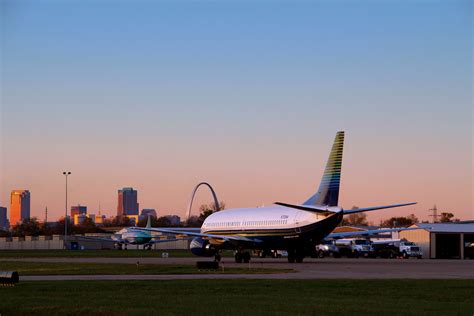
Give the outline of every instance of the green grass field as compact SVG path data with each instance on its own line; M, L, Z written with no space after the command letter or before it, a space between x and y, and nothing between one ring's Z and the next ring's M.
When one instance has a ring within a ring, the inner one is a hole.
M471 316L474 312L474 281L470 280L179 280L174 281L71 281L49 282L24 282L10 288L0 288L0 312L1 316L10 315L152 315L268 315L423 315L466 315Z
M170 257L191 257L193 256L189 250L150 250L152 251L144 250L91 250L41 250L0 250L0 258L17 258L34 257L38 258L43 257L162 257L162 253L164 252L168 253ZM222 256L233 256L232 252L224 251Z
M225 268L224 270L208 271L200 271L193 265L174 265L138 264L138 268L136 264L115 264L93 263L54 263L32 262L6 261L0 261L0 271L17 271L20 276L27 275L87 275L102 274L106 275L133 274L227 274L243 273L244 274L267 273L280 273L293 272L293 269L254 268L252 267L249 269L245 267L239 268Z

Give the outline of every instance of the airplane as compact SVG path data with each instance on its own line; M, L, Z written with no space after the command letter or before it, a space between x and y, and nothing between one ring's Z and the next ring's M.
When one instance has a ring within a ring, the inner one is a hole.
M199 232L193 231L178 230L170 228L134 228L134 230L159 232L166 234L194 237L190 244L190 250L194 255L208 257L214 256L214 260L220 261L220 251L226 249L235 250L235 262L249 262L251 257L249 250L287 250L289 263L301 263L306 255L310 253L312 248L326 238L340 238L355 235L366 235L404 230L411 230L408 228L332 233L335 228L341 223L344 215L417 204L415 202L346 210L338 206L344 138L344 131L339 131L336 135L318 190L302 204L293 204L278 202L266 207L226 209L212 214L206 218Z
M126 227L117 232L112 234L110 238L106 238L83 236L77 238L81 239L103 241L115 241L114 246L119 250L127 250L127 245L143 245L143 250L151 250L154 243L159 243L168 242L180 240L188 240L192 238L169 238L163 235L159 236L153 236L151 231L142 231L135 229L138 227ZM151 216L148 216L147 224L145 228L150 229L151 227ZM190 228L186 230L194 230Z

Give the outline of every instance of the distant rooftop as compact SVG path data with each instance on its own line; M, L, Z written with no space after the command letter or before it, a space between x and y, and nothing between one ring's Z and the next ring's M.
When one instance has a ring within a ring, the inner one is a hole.
M119 192L128 191L136 191L132 188L134 187L125 187L123 188L118 190Z
M431 232L445 232L450 233L448 232L459 233L474 233L474 222L472 223L420 223L414 224L417 226L421 228L423 228Z

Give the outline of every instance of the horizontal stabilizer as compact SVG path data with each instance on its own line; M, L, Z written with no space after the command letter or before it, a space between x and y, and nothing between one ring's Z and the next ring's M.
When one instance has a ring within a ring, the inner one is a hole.
M328 208L324 208L312 206L304 205L296 205L279 202L275 202L274 204L286 207L293 208L301 210L308 211L320 214L327 215L333 214L338 211L337 210L335 211L329 210ZM338 209L339 211L341 210L339 209Z
M417 204L417 202L413 202L409 203L399 204L384 206L379 206L373 207L361 208L350 210L344 210L344 214L350 214L364 212L368 211L372 211L382 209L392 208L405 206Z

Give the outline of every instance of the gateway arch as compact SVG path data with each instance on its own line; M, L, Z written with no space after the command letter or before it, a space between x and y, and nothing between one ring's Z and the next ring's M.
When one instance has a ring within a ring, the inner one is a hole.
M216 206L216 210L219 211L220 209L219 200L218 202L217 196L214 190L210 184L206 182L202 182L195 186L195 187L192 192L191 198L188 207L187 217L186 221L188 221L191 215L192 206L195 195L199 187L203 185L208 187L213 197L215 206Z

